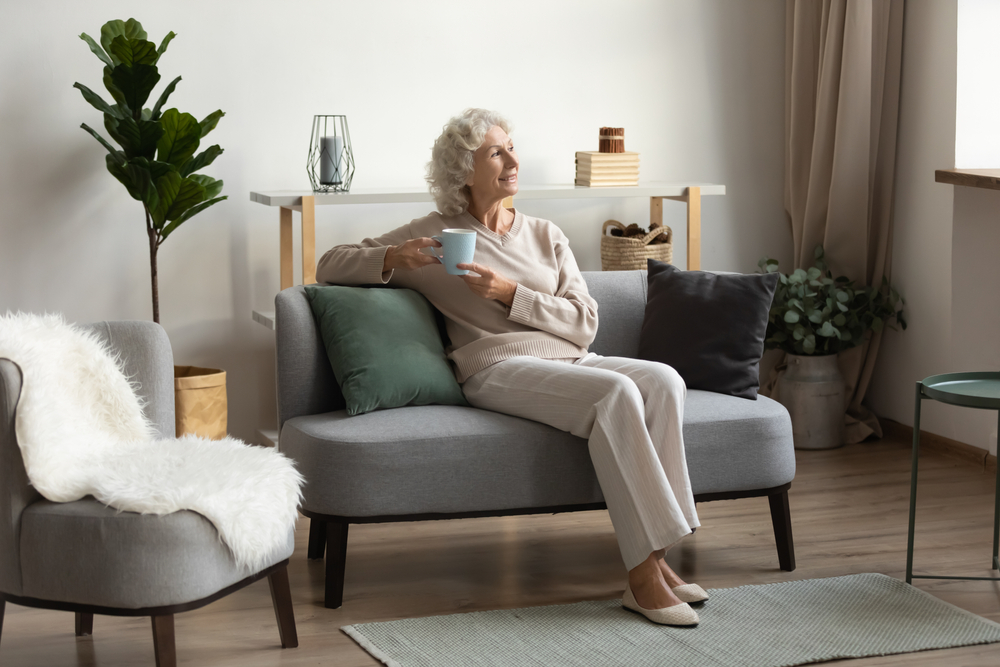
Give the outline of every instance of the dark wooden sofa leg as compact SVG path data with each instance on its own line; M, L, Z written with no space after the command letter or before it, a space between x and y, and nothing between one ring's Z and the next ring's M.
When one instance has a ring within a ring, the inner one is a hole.
M2 635L4 616L6 603L4 599L0 596L0 640L2 640Z
M176 667L176 657L174 623L174 618L172 614L158 616L151 616L156 667Z
M325 578L325 592L324 607L332 609L339 608L343 602L344 581L345 575L347 543L349 523L328 522L325 529L327 540Z
M773 527L778 554L780 570L793 571L796 566L795 562L793 538L787 489L780 493L768 496Z
M94 615L90 613L75 612L75 633L77 637L90 636L93 632L93 621Z
M319 560L323 559L327 539L326 536L326 521L312 517L310 521L309 535L307 556L309 560Z
M297 634L291 597L287 567L282 567L268 574L268 581L279 631L282 648L294 648L298 646Z

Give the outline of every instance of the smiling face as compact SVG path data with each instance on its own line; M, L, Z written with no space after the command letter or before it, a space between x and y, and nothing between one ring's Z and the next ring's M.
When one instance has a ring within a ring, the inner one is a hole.
M474 170L465 184L469 186L472 200L479 207L488 207L505 198L515 195L518 191L517 178L519 163L512 141L505 131L498 126L494 126L486 134L483 143L474 153Z

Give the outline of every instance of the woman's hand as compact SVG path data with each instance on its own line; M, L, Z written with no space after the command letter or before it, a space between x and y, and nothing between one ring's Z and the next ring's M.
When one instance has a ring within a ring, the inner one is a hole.
M489 268L475 263L462 263L457 265L458 269L468 270L480 275L465 274L458 277L464 280L471 290L477 295L484 298L498 300L510 308L512 304L516 289L517 283L505 277L500 273Z
M435 257L420 251L426 247L441 247L440 243L429 237L421 237L412 239L396 246L389 246L386 252L383 267L383 272L398 269L412 270L421 268L429 265L442 263Z

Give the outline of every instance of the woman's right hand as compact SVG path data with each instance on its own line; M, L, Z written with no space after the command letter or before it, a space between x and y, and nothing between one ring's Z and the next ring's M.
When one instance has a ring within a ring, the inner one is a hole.
M420 251L425 247L441 247L440 242L428 237L421 237L412 239L396 246L389 246L385 255L383 267L383 272L399 269L411 270L421 268L429 265L442 263L435 257Z

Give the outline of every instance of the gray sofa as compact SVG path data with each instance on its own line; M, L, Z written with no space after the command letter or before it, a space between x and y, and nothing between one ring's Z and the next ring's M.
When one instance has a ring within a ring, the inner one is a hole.
M303 513L310 518L309 558L327 557L325 607L336 608L342 604L348 524L556 512L605 508L585 440L540 423L469 407L447 406L409 406L349 417L302 286L281 291L276 298L277 389L280 451L294 459L305 478ZM787 491L796 472L791 423L785 407L763 396L755 401L690 389L685 409L684 434L690 474L697 502L759 496L768 496L781 569L791 571L795 566ZM607 356L636 357L646 301L646 271L583 272L591 295L599 302L600 328L590 351Z

